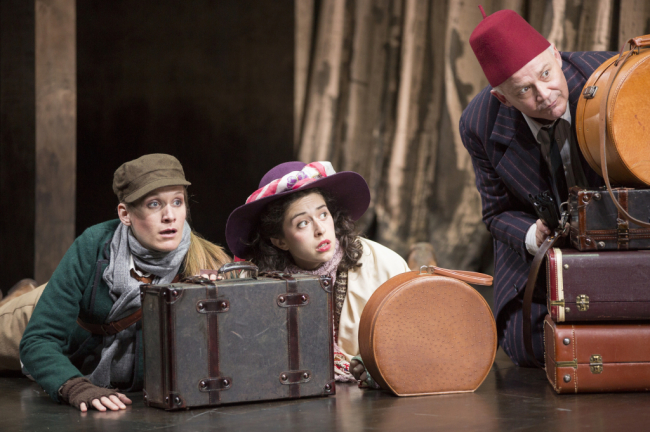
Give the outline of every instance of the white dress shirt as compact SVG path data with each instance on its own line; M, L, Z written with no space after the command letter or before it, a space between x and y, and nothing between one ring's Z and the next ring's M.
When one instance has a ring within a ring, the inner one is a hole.
M576 185L587 186L587 181L581 166L576 146L571 144L572 136L572 119L568 102L564 113L555 123L557 123L554 136L557 143L561 158L568 187ZM547 125L543 125L527 115L522 113L533 135L540 146L542 156L550 170L552 170L550 159L550 143L548 139L548 132L543 129L548 129L553 123ZM537 229L535 223L530 226L527 232L525 241L527 251L534 256L539 249L537 245L536 236ZM572 160L577 162L572 165Z

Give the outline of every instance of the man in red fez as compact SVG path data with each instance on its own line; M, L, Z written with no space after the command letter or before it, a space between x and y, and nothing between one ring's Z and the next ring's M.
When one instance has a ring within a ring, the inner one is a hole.
M494 240L495 266L495 312L499 344L517 366L532 366L533 362L526 354L523 338L522 317L523 294L533 257L550 231L537 217L529 197L548 191L558 204L567 200L569 187L577 185L594 187L602 185L602 178L591 169L579 151L573 120L579 96L586 81L598 66L617 53L609 52L583 52L561 53L513 10L502 10L484 18L471 35L470 44L490 84L473 99L463 113L459 126L462 140L471 156L476 176L476 184L482 198L483 219ZM545 301L546 283L538 279L532 307L533 350L538 361L543 364L543 320L547 312Z

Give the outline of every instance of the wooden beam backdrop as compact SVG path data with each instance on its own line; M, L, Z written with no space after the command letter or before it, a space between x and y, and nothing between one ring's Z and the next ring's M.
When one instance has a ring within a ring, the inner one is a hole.
M359 224L377 240L406 256L412 243L426 240L434 244L440 266L475 270L489 268L492 239L481 220L481 207L470 159L461 142L457 126L463 109L487 83L468 43L469 35L482 18L477 5L482 4L488 14L504 8L516 10L561 50L617 50L630 37L650 33L650 0L472 0L461 2L450 0L309 0L306 4L296 1L296 60L296 92L296 154L301 161L330 160L338 171L352 170L364 175L371 189L372 197L371 207Z
M48 280L75 237L76 160L76 0L35 0L35 64L36 116L35 137L36 144L35 217L35 264L34 278L41 283Z

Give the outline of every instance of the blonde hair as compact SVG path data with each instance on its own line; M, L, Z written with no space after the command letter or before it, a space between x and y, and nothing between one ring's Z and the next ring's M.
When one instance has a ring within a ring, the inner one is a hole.
M205 239L195 232L191 232L190 246L185 256L181 277L199 275L201 269L218 269L225 264L232 261L229 255L227 255L221 247Z

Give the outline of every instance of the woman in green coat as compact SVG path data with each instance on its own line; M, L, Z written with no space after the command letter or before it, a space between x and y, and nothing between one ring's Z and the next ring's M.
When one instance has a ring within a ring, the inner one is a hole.
M181 276L198 274L200 268L217 268L230 260L222 249L192 233L187 220L187 183L181 164L172 155L152 154L123 164L115 173L113 189L119 200L117 210L119 218L88 228L72 245L56 269L38 301L20 343L20 358L26 370L55 401L64 401L85 412L91 405L99 411L124 409L132 402L120 391L136 391L142 388L142 354L139 285L144 282L161 284L170 283Z

